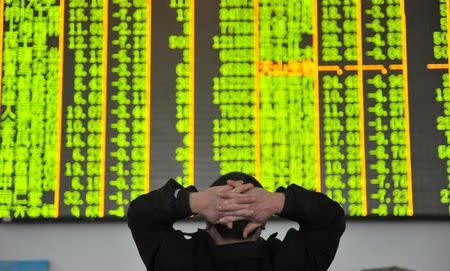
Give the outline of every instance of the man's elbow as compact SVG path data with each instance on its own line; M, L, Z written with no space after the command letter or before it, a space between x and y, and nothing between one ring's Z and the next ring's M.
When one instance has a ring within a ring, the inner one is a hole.
M141 195L131 201L128 207L127 212L127 222L130 229L136 228L136 224L139 219L140 215L142 211L142 207L144 207L143 200L144 195Z
M133 212L134 208L134 204L132 203L135 201L132 201L129 205L128 210L127 208L127 213L126 217L128 226L130 229L133 229L135 224L134 221L135 221Z
M334 224L336 229L340 234L341 235L343 234L346 228L345 213L343 208L337 203L335 203L335 213L336 213L334 221L336 221L332 224Z

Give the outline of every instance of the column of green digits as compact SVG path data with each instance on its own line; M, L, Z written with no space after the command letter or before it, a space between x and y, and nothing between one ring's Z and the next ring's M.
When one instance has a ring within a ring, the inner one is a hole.
M343 2L350 4L348 0L340 1L342 0L322 0L321 3L322 8L319 10L321 17L319 25L322 35L320 35L320 43L322 48L320 52L322 62L338 62L344 60L344 54L346 60L356 60L352 53L351 54L351 47L349 51L341 51L343 37L342 37L343 29L348 29L347 23L341 24L346 21L342 19L345 9L343 9ZM351 21L350 24L354 24Z
M323 109L323 154L325 182L326 194L341 204L347 203L342 189L346 187L343 181L343 175L347 172L345 165L343 147L347 138L345 132L352 133L359 126L353 127L356 122L351 121L350 118L344 119L344 115L343 106L345 89L340 77L336 75L323 75L321 81L321 86Z
M393 204L392 209L393 216L406 216L408 209L408 173L407 158L408 152L406 144L405 108L404 89L405 85L404 82L408 78L404 78L401 71L391 71L388 76L388 84L389 118L390 143L392 182L393 180L392 200ZM397 62L403 60L402 51L402 34L400 0L390 0L386 6L387 22L386 44L388 45L387 54L388 61Z
M406 156L408 151L406 145L404 85L402 71L391 71L381 73L373 73L367 77L367 92L369 103L367 116L369 128L368 141L372 147L368 149L368 158L374 162L369 165L369 185L377 192L369 194L375 205L371 210L374 215L384 216L390 213L397 216L406 216L408 208L408 177ZM374 1L368 5L365 11L369 20L365 25L367 29L364 41L369 50L366 51L366 57L373 63L398 64L402 64L402 41L401 12L399 0L390 0L385 3Z
M434 59L438 61L448 61L448 52L447 29L447 16L449 8L446 3L446 0L439 0L439 29L433 32L433 42L434 46L433 47Z
M357 15L356 17L357 11L356 1L360 0L344 0L340 10L339 11L341 15L342 21L342 40L344 47L344 60L349 61L354 63L358 60L357 51ZM334 12L328 12L331 14Z
M146 13L152 7L147 7L148 0L133 1L135 9L133 13L133 25L132 66L133 75L132 84L133 95L132 102L133 106L132 115L134 119L132 124L131 139L131 145L132 173L129 200L132 200L144 192L145 188L145 173L145 163L149 163L145 159L145 152L148 151L145 147L145 141L150 131L146 129L146 120L151 117L146 115L146 100L147 91L150 86L146 85L146 76L152 76L146 73L146 65L150 65L146 62L147 54L152 54L146 43L147 35L151 35L146 30L148 23Z
M346 165L346 176L345 180L346 192L345 196L348 204L348 214L351 216L357 216L362 215L361 178L361 144L360 139L362 127L359 126L360 114L359 110L361 101L359 100L358 95L360 86L358 84L358 75L353 72L346 72L345 78L343 78L344 86L344 110L345 126L344 145ZM342 18L344 19L342 23L344 56L345 61L354 65L358 64L357 45L358 47L357 18L357 8L356 1L348 0L343 2L342 11Z
M439 159L445 161L446 165L448 186L441 189L439 193L440 203L448 205L448 210L450 215L450 95L449 72L442 74L442 87L440 87L435 90L436 94L436 102L442 105L443 110L443 114L437 117L436 122L436 126L437 130L442 132L445 136L445 143L438 145L437 151ZM444 60L448 62L448 49L449 43L447 39L447 17L449 13L448 9L450 8L446 4L446 0L440 0L440 30L433 32L434 52L434 56L435 60L440 61Z
M364 42L370 45L370 47L364 47L365 51L364 53L366 57L374 62L379 62L387 60L386 44L386 40L387 22L385 18L387 15L385 9L385 1L370 0L367 4L364 11L363 11L366 16L366 20L363 25L364 25L363 30L365 35L364 38ZM392 2L391 0L388 2Z
M356 72L350 71L341 72L340 71L324 73L321 77L320 85L322 106L321 111L323 122L323 154L325 182L324 183L326 194L338 202L346 208L349 215L358 215L362 214L361 193L361 169L359 111L358 86L358 78ZM354 66L358 64L357 43L357 23L356 16L357 10L356 1L347 0L341 1L329 1L323 0L320 11L321 19L320 23L322 46L321 55L322 63L328 65L339 65L339 69L343 69L345 65Z
M450 91L449 76L447 72L442 75L442 87L436 88L436 102L442 104L443 113L436 118L436 126L437 130L442 132L445 136L445 140L443 144L439 144L437 150L438 157L446 163L447 178L449 183L448 187L443 187L440 191L440 203L449 205L449 215L450 213Z
M388 114L386 110L387 99L386 90L387 85L386 80L381 74L368 76L366 82L367 83L366 92L368 96L368 100L373 106L368 107L368 112L366 116L369 129L367 129L368 145L372 143L374 147L368 148L367 159L372 162L368 166L368 176L372 176L368 180L370 185L377 191L370 194L370 198L376 202L376 208L371 208L371 213L380 216L386 216L388 213L388 204L391 200L388 193L388 189L391 185L388 178L391 171L388 160L390 157L388 153L388 147L389 143L388 136L389 123Z
M110 50L112 60L109 65L111 72L111 86L110 91L111 99L108 103L111 108L110 126L111 134L109 146L111 150L108 154L108 161L107 165L111 178L107 183L107 200L110 206L107 212L109 216L125 217L125 207L129 202L131 194L135 197L143 193L145 182L144 178L145 172L145 133L146 129L145 114L146 89L145 82L146 60L145 55L146 35L146 17L145 0L136 1L122 0L114 2L111 6L112 18L110 23L112 40ZM130 187L128 180L132 182Z
M48 43L57 44L59 32L59 7L54 3L49 5L36 2L30 4L17 0L5 2L5 22L3 62L2 97L2 105L3 109L0 118L1 141L0 148L0 218L33 218L44 217L48 218L53 216L53 198L55 186L55 175L58 81L58 46L49 46Z
M102 53L103 47L102 43L103 31L103 0L93 0L89 4L85 1L70 1L68 7L68 54L74 55L73 103L67 106L65 111L66 117L65 129L66 137L63 143L71 155L70 162L66 162L63 169L64 175L70 184L63 194L62 200L64 205L70 208L70 215L77 218L81 216L92 218L99 216L100 167L101 155L102 81Z
M323 121L321 125L323 138L322 145L323 152L322 152L324 184L326 194L341 204L346 203L345 196L342 189L346 187L343 177L346 173L344 158L345 141L349 120L344 115L344 110L347 100L344 99L346 89L343 84L344 78L333 72L321 74L320 85L321 113ZM342 43L353 45L355 36L354 30L355 20L351 18L352 12L348 10L355 7L349 5L344 7L343 1L331 1L325 0L321 2L319 27L321 31L319 36L321 41L321 49L320 54L322 63L328 65L333 65L340 64L342 60L352 61L356 60L353 53L353 47L345 48Z
M346 164L347 182L346 186L348 190L346 196L348 204L348 214L351 216L361 216L363 211L361 189L361 156L360 127L359 123L360 111L359 113L360 102L358 96L358 76L355 74L346 76L344 83L346 89L344 97L345 103L345 108L344 110L346 119L345 132L345 138L344 142L346 147L345 152Z
M182 174L176 177L176 181L183 185L189 185L189 175L190 171L189 162L190 137L189 120L190 117L195 117L189 115L190 109L190 70L189 55L190 25L191 21L190 14L190 0L184 0L178 1L174 0L170 0L170 7L176 10L177 15L176 19L181 25L182 31L182 35L171 35L168 40L170 49L182 51L182 61L177 64L176 71L176 126L176 130L183 138L181 146L177 147L175 153L175 157L176 161L182 164Z
M393 186L392 194L393 210L393 215L398 216L406 216L408 209L408 170L406 157L408 152L406 145L405 109L403 91L404 82L402 74L390 74L388 78L389 96L388 95L389 107L388 114L390 118L389 123L390 132L390 137L391 166Z
M368 97L366 106L367 106L366 122L368 127L367 132L367 152L366 157L369 162L367 171L368 181L368 196L375 202L370 206L374 207L368 212L375 215L384 216L388 214L388 201L390 201L388 190L390 186L389 175L391 170L389 166L389 157L388 122L386 82L386 78L379 72L372 72L365 76L366 81L365 94ZM363 37L365 44L364 49L365 63L380 62L386 60L385 46L386 42L385 36L386 30L383 19L386 15L383 10L384 8L384 2L371 0L367 5L363 11L367 16L367 20L363 23L363 31L367 34ZM370 59L370 62L365 59ZM372 186L374 191L371 191Z
M220 68L220 76L213 78L213 103L219 107L220 118L213 120L213 160L219 162L221 174L233 171L241 171L250 174L255 174L254 146L255 142L254 133L255 128L254 117L254 94L253 67L254 53L253 31L254 23L253 2L249 0L220 0L219 19L220 35L213 36L213 48L219 50Z
M131 46L128 42L131 31L128 23L131 19L129 12L130 3L126 0L120 0L111 2L110 9L112 12L108 27L110 28L111 45L109 49L109 53L112 59L108 64L110 71L109 81L111 86L108 90L108 94L111 95L111 100L108 100L108 104L111 109L108 118L108 127L111 131L107 138L110 145L107 155L108 156L106 165L111 177L106 183L105 197L107 202L106 206L111 205L106 211L109 216L113 216L124 217L124 209L123 205L126 200L127 195L123 192L129 189L127 181L130 177L130 171L127 163L130 159L129 147L131 146L128 136L130 130L129 120L131 117L129 106L131 102L128 96L131 87L127 79L131 74L129 70L129 64L131 61L128 50Z

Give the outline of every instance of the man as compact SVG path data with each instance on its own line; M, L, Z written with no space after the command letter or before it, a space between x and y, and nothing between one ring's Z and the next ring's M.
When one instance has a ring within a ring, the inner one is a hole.
M171 178L162 188L139 197L132 201L128 210L128 223L142 259L148 270L218 271L233 270L251 271L256 270L266 271L273 270L287 271L292 270L304 271L327 270L332 261L337 250L340 238L345 229L344 213L340 205L322 194L306 190L296 185L290 185L287 189L279 188L273 193L264 190L253 177L243 173L234 172L222 176L207 189L198 193L194 186L184 188ZM270 236L267 241L259 237L267 220L274 214L300 223L300 230L289 229L283 241L276 239L276 233ZM173 222L189 217L195 214L202 216L207 222L206 230L200 229L192 235L173 229Z

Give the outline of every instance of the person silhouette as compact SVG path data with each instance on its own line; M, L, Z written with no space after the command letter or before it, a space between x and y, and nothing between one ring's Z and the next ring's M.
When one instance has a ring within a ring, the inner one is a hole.
M128 224L142 260L148 270L218 271L237 270L247 271L256 270L266 271L279 270L287 271L292 270L304 271L327 270L333 260L338 248L340 238L345 230L344 212L340 205L323 194L307 190L294 184L290 185L286 188L280 187L273 193L265 190L255 178L247 174L239 172L232 172L219 177L209 188L199 192L193 185L185 188L171 178L162 188L140 196L131 202L127 212ZM276 239L277 232L265 240L260 236L268 219L274 215L292 220L299 224L299 229L290 228L283 240ZM186 233L173 229L173 222L197 215L206 221L206 229L199 229L194 233Z

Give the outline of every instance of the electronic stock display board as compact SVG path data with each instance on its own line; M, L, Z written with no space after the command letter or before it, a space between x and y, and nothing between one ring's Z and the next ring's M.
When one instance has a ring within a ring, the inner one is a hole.
M449 0L117 0L2 0L0 6L0 102L0 218L6 221L35 220L81 220L124 219L128 203L138 195L160 187L171 177L184 185L194 184L202 190L220 175L232 171L241 171L254 175L269 190L292 183L324 193L340 203L349 217L431 217L448 218L450 214L450 138L449 39L450 35Z

